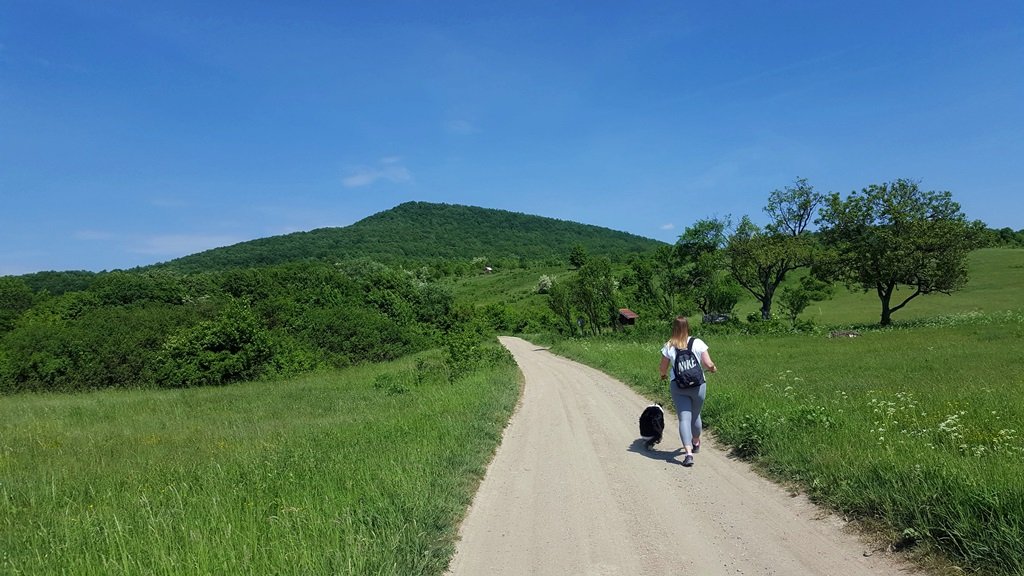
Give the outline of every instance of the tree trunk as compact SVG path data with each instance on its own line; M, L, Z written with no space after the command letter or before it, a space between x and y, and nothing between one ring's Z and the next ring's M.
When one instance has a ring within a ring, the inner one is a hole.
M889 326L891 323L891 312L887 305L883 304L883 307L881 317L880 326Z
M880 287L878 291L882 307L880 325L883 326L889 326L891 323L891 311L890 307L892 292L892 288L886 290Z
M763 320L770 320L771 316L771 310L774 292L774 286L769 285L765 286L764 295L761 301L762 305L760 312Z

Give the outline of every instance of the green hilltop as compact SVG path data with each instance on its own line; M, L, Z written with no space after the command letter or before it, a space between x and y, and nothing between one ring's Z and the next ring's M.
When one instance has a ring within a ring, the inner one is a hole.
M635 235L602 227L503 210L439 203L407 202L344 227L331 227L258 239L205 251L159 264L154 267L186 272L195 272L271 265L304 260L347 260L361 258L392 264L404 264L444 259L466 260L480 258L489 261L524 259L532 261L564 260L574 245L580 245L590 254L606 256L615 261L623 261L631 254L647 252L665 243Z

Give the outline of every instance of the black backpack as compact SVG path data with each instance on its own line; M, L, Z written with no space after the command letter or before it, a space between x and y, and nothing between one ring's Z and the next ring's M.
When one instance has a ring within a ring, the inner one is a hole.
M692 388L699 386L705 382L704 374L698 359L692 350L694 338L690 336L685 349L676 348L675 361L673 367L674 376L673 381L676 386L682 389Z

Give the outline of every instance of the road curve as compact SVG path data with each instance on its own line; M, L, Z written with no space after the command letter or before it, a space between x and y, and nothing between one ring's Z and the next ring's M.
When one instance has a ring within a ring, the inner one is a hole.
M680 445L674 411L666 409L666 436L656 452L647 452L638 440L637 416L648 402L620 382L596 370L555 355L520 338L502 337L501 342L514 356L525 378L523 396L460 530L460 539L447 573L452 576L511 575L780 575L860 576L906 574L914 571L881 553L866 555L870 547L845 530L842 521L756 475L746 464L731 459L707 438L693 468L681 467ZM655 374L658 351L652 349L651 370ZM709 383L709 403L714 401L714 378Z

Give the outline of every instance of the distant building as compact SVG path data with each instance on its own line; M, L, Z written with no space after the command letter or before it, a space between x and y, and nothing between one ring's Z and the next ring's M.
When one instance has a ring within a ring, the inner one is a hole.
M627 308L623 308L618 310L619 314L618 319L620 324L625 325L631 325L635 324L636 318L639 316L634 312Z

